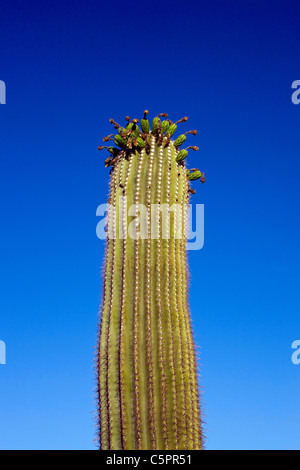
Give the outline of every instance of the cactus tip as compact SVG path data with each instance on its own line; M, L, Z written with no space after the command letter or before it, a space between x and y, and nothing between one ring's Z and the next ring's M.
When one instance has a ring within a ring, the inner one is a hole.
M175 122L175 124L181 123L182 122L186 122L188 119L188 117L183 117L183 118Z
M185 133L185 135L189 134L196 135L198 134L198 131L196 130L191 130L193 131L189 131Z
M112 140L114 139L110 138L114 135L112 134L109 135L104 137L103 140L105 142Z
M114 121L114 119L110 119L109 122L114 125L115 129L119 129L117 128L121 127L119 124Z

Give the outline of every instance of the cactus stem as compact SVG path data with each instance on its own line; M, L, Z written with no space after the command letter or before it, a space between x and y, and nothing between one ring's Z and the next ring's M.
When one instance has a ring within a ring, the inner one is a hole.
M186 252L187 203L192 192L189 181L205 177L199 170L193 176L185 165L186 150L177 151L186 138L184 133L174 142L169 139L176 129L177 124L173 124L170 134L161 132L159 117L154 118L151 132L148 123L141 120L141 131L134 120L127 119L129 127L120 129L114 139L120 148L106 147L111 154L105 161L105 166L111 166L111 174L107 230L108 234L105 252L105 264L98 348L96 363L97 370L98 424L100 445L103 450L157 450L202 449L201 419L197 378L197 361L188 302L188 272ZM144 121L148 114L147 109L144 113ZM142 214L145 207L149 210ZM167 126L164 120L163 129Z

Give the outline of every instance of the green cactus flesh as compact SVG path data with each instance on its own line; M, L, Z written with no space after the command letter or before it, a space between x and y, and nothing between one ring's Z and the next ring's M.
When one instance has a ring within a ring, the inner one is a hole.
M186 207L191 193L189 173L185 165L185 160L175 161L180 150L170 139L167 125L162 126L159 117L154 118L154 129L149 130L146 110L138 132L137 119L127 125L120 139L119 133L116 140L121 149L109 150L111 154L105 161L112 169L110 188L108 219L108 233L105 262L103 296L100 317L99 340L97 351L97 384L99 440L100 448L104 450L154 450L201 449L203 445L197 369L197 361L188 305L188 271L186 251L186 230L187 218ZM161 211L155 214L156 237L150 236L153 219L151 215L152 207L163 207L164 203L175 207L174 217L167 218L168 237L164 237ZM139 225L139 208L136 204L141 204L148 209L146 215L148 236L137 236ZM136 236L125 236L133 222ZM133 205L134 210L128 217L127 210ZM176 236L178 227L185 236ZM117 130L121 127L111 120ZM169 121L170 127L174 128L173 122Z

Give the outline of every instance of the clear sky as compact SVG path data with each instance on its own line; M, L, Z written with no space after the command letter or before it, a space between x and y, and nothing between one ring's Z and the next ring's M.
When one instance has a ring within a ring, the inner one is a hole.
M300 105L292 104L292 82L300 79L299 1L230 0L153 2L77 0L0 0L0 79L6 83L6 105L0 105L1 279L0 318L0 340L6 343L7 364L0 364L0 449L96 449L93 415L95 408L93 394L95 383L92 360L96 338L104 244L96 236L96 207L107 199L109 176L97 147L111 130L109 117L122 122L126 114L140 119L145 108L153 116L163 111L176 120L186 115L190 118L182 127L185 131L196 128L200 134L189 138L189 144L197 145L201 150L189 156L190 164L206 172L206 184L193 184L197 191L192 202L205 204L205 243L202 250L189 252L191 274L190 297L195 336L201 352L201 381L207 449L300 449L300 366L292 363L292 342L300 339L299 250Z

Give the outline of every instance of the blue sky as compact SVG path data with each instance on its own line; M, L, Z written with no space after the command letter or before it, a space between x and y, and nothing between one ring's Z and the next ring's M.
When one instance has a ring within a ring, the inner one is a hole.
M292 341L300 339L299 252L299 233L300 107L291 102L292 82L300 79L299 46L299 4L291 1L198 1L151 2L76 0L29 1L2 0L0 7L0 79L6 82L8 104L0 106L1 278L0 339L6 343L7 365L0 365L0 449L95 449L93 388L95 384L92 360L96 337L104 243L96 238L96 207L107 200L108 172L97 149L103 136L110 132L109 117L121 122L126 114L141 118L144 108L153 116L163 111L176 120L187 114L189 121L181 126L185 130L197 128L200 133L189 142L201 150L189 157L190 164L206 172L206 184L193 184L197 191L192 202L205 204L205 244L202 250L189 252L191 275L190 297L195 336L201 352L201 379L207 449L300 449L299 408L300 366L292 363Z

